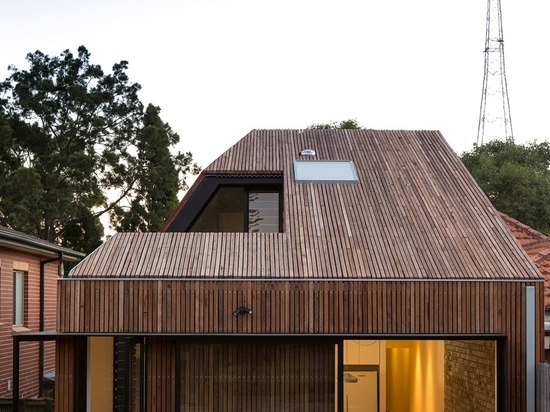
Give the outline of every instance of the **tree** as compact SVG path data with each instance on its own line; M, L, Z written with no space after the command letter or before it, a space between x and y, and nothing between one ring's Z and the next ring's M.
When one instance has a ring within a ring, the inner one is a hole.
M182 189L180 171L187 171L191 166L191 171L194 175L200 171L192 161L191 153L172 155L169 148L179 143L179 137L168 124L163 122L159 115L161 109L150 104L147 108L143 120L143 128L139 131L137 142L141 169L139 174L141 178L137 184L128 207L117 205L113 217L113 225L120 231L159 231L167 216L176 208L178 201L178 191Z
M472 151L463 153L461 159L476 181L498 211L503 212L543 233L550 234L550 146L548 142L538 143L534 142L523 145L517 144L512 140L501 141L495 140L486 144L474 147Z
M356 119L349 119L338 122L334 122L323 124L324 123L313 124L307 127L310 129L363 129L365 128L359 125Z
M121 210L118 206L125 201L130 205L132 196L148 189L146 172L147 154L142 152L151 148L142 144L143 105L138 98L139 84L130 82L126 72L128 63L124 61L113 65L112 73L105 73L100 66L91 64L90 54L85 47L80 46L76 57L68 49L59 56L50 57L39 51L26 55L31 68L22 71L10 65L11 74L0 86L0 170L5 178L0 181L0 224L4 225L77 250L90 251L100 243L103 232L100 216L110 213L112 222L122 221L116 215ZM195 170L190 153L184 156L167 154L181 177ZM145 208L150 211L157 207L151 202ZM168 149L177 139L168 140ZM183 180L179 187L186 186Z

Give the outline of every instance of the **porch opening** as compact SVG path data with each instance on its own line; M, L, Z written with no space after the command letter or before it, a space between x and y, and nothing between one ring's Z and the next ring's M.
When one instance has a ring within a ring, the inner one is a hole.
M371 411L412 412L463 411L461 410L495 411L497 407L497 346L495 340L344 340L344 369L343 412Z
M88 344L88 410L110 410L122 406L129 411L150 410L162 403L166 410L190 411L194 410L209 411L227 410L254 411L386 412L424 412L473 410L480 411L494 411L503 407L503 347L495 340L428 340L306 339L227 339L217 340L150 338L143 340L128 340L127 345L116 344L117 339L90 337ZM113 406L113 397L123 404Z

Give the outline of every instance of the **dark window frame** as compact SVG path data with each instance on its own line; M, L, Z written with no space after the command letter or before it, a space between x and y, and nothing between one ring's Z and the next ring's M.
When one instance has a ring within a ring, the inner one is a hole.
M277 188L280 190L279 217L280 232L284 231L284 223L283 219L284 213L284 182L282 174L274 174L272 175L248 175L244 176L226 175L219 175L205 176L202 180L196 187L194 191L173 220L165 229L166 232L189 232L191 228L217 192L221 186L240 186L246 189L253 188L264 188L273 189ZM248 216L248 208L243 212Z
M23 270L17 270L13 269L13 286L12 291L13 295L12 312L12 325L18 327L24 327L26 323L26 299L27 295L26 290L28 279L28 272ZM21 318L21 323L16 321L19 314ZM17 279L19 277L21 277L21 285L19 285ZM21 299L19 303L18 297ZM17 304L20 303L20 306Z

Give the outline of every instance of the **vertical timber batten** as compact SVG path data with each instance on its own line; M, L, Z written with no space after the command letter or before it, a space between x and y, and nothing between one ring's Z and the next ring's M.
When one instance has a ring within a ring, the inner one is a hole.
M123 280L91 280L71 279L60 281L58 298L72 316L59 319L58 330L63 333L120 334L194 334L206 336L241 335L241 334L282 336L286 335L381 336L446 336L449 340L454 336L507 336L507 358L505 372L509 384L519 389L505 395L512 411L525 404L532 390L520 376L527 376L525 352L521 349L529 345L530 362L534 365L537 359L542 359L543 346L537 328L542 326L542 318L530 317L528 322L526 311L518 311L512 308L523 307L533 312L532 296L539 300L543 290L543 282L444 282L432 281L380 282L376 281L350 282L334 290L334 281L286 281L214 280L190 281L171 279L162 279L138 282ZM110 299L116 299L122 321L107 322L97 317L111 306ZM232 312L241 305L252 309L252 314L233 316ZM147 368L168 367L167 357ZM361 320L343 325L340 320L351 316ZM215 312L216 316L208 322L200 321ZM430 321L420 319L428 309ZM171 291L171 299L163 299L167 291ZM157 324L158 318L163 320L162 327ZM234 293L244 289L250 293ZM478 318L473 322L463 321Z

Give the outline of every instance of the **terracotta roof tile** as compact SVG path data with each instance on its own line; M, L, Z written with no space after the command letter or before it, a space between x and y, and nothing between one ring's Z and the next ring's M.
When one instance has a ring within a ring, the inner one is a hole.
M545 279L545 306L550 306L550 237L524 224L504 213L500 212L499 213L506 225L518 241L532 261L534 262Z

